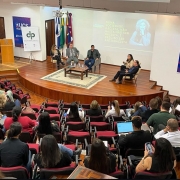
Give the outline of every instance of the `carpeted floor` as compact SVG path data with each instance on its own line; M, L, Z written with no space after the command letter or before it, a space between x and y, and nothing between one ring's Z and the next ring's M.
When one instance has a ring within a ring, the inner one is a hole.
M64 84L78 87L82 88L89 89L99 82L106 78L107 76L102 75L98 74L88 73L88 77L85 76L85 74L82 81L80 76L78 76L69 74L68 73L66 77L64 77L64 69L61 69L57 71L46 76L41 78L41 79L54 82L60 83Z

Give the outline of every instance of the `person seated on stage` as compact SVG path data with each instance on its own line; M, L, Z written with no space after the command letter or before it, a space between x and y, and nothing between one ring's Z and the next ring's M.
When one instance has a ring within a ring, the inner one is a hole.
M71 105L67 112L64 116L68 116L66 117L73 119L77 119L80 118L83 122L84 118L84 112L82 108L78 108L78 106L76 102L72 102L74 103L71 103Z
M156 139L155 143L155 147L152 146L153 154L151 154L148 152L146 147L145 146L144 156L137 166L136 167L136 173L144 171L154 173L164 173L170 171L172 171L176 166L176 157L173 149L170 143L167 139L163 138L158 138L160 139Z
M56 45L52 45L51 49L50 54L54 61L55 59L57 62L57 67L59 70L59 64L60 62L63 66L64 64L61 60L61 54L59 50L59 48L58 50Z
M22 126L22 131L24 131L29 132L32 136L33 134L33 129L32 129L36 124L36 120L31 120L29 117L25 116L21 116L22 111L21 107L17 107L15 106L12 111L12 117L7 117L4 122L4 127L6 131L10 128L10 125L14 122L19 122Z
M124 76L130 76L131 80L138 71L140 67L139 61L137 60L135 60L134 63L133 67L132 67L128 70L127 70L124 72L120 73L118 80L119 81L115 83L119 84L122 84L122 80Z
M125 110L121 110L119 106L119 102L116 100L113 101L111 106L108 106L108 110L105 116L105 118L108 118L109 116L113 116L117 117L126 116L125 112L123 111Z
M123 62L124 65L119 66L121 67L120 70L121 71L125 71L126 69L130 69L133 65L134 60L132 54L128 54L126 62Z
M86 156L84 160L84 164L86 168L89 168L93 170L97 171L101 173L108 174L114 172L116 169L116 156L112 153L109 150L105 145L103 141L99 139L95 138L92 143L90 152L90 156Z
M100 58L100 54L98 50L93 48L95 48L95 46L93 45L91 45L91 49L89 51L88 49L87 56L85 63L85 65L90 69L88 70L92 70L92 66L94 65L95 61L99 59Z
M176 147L180 148L180 131L178 130L179 126L178 121L175 119L169 119L167 122L167 126L162 130L158 132L158 133L154 135L155 139L164 138L168 140L171 144L172 146L178 148Z
M102 111L97 101L95 100L93 100L90 105L90 109L88 110L86 114L90 116L98 116L102 115Z
M41 168L60 168L68 166L71 164L72 160L68 153L66 152L64 152L60 149L59 148L57 142L54 136L50 135L47 135L43 137L42 140L40 147L41 152L35 155L34 160L34 161L40 169Z
M121 154L124 158L126 150L130 148L135 149L139 149L144 148L145 143L147 142L151 142L152 140L152 136L150 132L150 131L146 130L148 131L141 130L142 122L142 120L140 116L134 116L132 119L133 132L126 135L120 135L118 141L119 146L121 150Z
M122 65L121 64L120 69L116 74L113 79L109 80L110 82L115 81L117 81L115 80L119 77L120 73L124 72L128 69L130 69L133 65L134 62L132 54L128 54L126 62L123 62L124 65Z
M72 60L73 61L75 61L73 62L77 64L79 60L78 61L79 51L78 52L77 48L73 47L73 43L70 43L69 46L70 47L66 49L66 56L67 60L66 64L70 64Z
M144 112L141 114L142 120L144 122L146 122L152 114L157 113L159 112L158 107L158 100L155 98L154 98L150 100L149 105L149 109L148 109Z

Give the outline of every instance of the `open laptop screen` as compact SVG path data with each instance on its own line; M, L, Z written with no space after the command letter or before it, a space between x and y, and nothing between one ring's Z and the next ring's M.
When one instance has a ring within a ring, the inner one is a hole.
M120 122L122 123L117 123L117 126L118 134L123 133L128 133L133 131L132 122Z

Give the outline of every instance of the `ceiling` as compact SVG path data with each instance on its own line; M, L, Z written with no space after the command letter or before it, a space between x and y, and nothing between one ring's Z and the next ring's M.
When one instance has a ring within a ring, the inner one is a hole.
M175 14L180 14L180 0L61 0L60 1L62 1L62 6L64 7L68 7L73 8L71 7L82 8L90 8L99 10L100 9L109 11L130 12L146 12L150 13ZM13 2L14 3L31 4L44 5L48 6L59 7L59 1L60 0L0 0L0 2L9 3ZM167 3L165 2L170 2L171 3Z

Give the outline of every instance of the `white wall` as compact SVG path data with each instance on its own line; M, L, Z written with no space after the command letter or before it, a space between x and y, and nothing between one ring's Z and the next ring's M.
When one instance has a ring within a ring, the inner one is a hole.
M180 96L180 73L177 73L177 69L180 50L180 16L174 16L158 15L154 45L153 55L152 59L151 70L151 74L150 79L156 81L158 85L162 85L165 90L169 90L169 93L172 95Z

